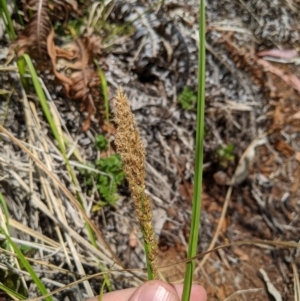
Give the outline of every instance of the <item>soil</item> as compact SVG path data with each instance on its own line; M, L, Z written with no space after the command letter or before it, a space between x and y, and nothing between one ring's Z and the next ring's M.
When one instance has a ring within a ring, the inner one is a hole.
M279 243L290 242L297 243L300 239L299 199L300 151L300 73L298 65L300 3L296 1L246 1L213 1L207 1L207 38L206 93L203 201L198 253L207 251L214 236L227 200L228 189L232 191L215 246L227 246L214 251L203 262L203 255L197 259L194 280L206 288L209 300L275 300L260 269L264 270L282 298L277 300L296 300L294 287L300 267L298 250ZM161 276L168 281L179 282L184 278L185 264L168 265L185 260L189 236L193 187L193 174L196 108L184 110L177 101L185 85L197 93L197 50L198 4L196 0L178 1L165 1L161 6L146 0L138 4L129 4L124 1L117 1L108 18L112 25L131 21L132 31L115 39L103 49L100 63L108 83L111 109L113 114L114 96L118 86L122 86L130 101L147 153L147 193L153 201L154 225L159 242L159 266L168 266L161 269ZM57 241L54 223L34 202L32 195L36 192L45 204L45 199L37 173L28 157L3 134L0 149L1 163L1 191L7 202L11 218ZM140 234L128 188L125 183L119 190L120 197L116 204L88 214L127 269L145 268L145 262ZM93 116L90 128L84 133L81 128L87 114L79 112L76 102L66 99L62 88L47 71L40 71L63 125L75 142L81 157L88 162L105 155L96 150L94 144L96 135L103 132L111 143L110 151L114 152L114 124L108 125ZM0 94L1 124L19 140L30 143L19 87L19 80L15 72L0 72L3 88L12 92L10 99ZM35 105L42 133L50 145L50 153L56 155L52 168L69 190L75 191L58 156L59 152L36 97L32 91L27 97ZM259 56L259 51L279 48L281 56L294 49L297 55L291 60L280 61L270 55ZM58 193L67 212L67 222L76 229L85 226L75 219L79 214L71 210L65 197ZM139 284L140 277L114 277L113 288L118 289ZM82 192L90 207L100 199L96 192L90 197L83 188ZM30 241L33 237L16 229L11 235ZM229 145L233 146L229 156L221 157L219 151ZM66 268L62 258L51 258L50 263ZM144 12L142 21L133 19L137 8ZM99 293L99 281L92 280L93 293ZM88 269L86 262L85 273L96 273L95 265ZM8 45L3 36L2 51L6 52ZM53 277L57 281L63 276L59 273ZM86 232L77 230L87 240ZM65 298L68 294L60 294L58 298ZM30 188L21 185L22 179ZM73 279L66 277L66 284ZM75 171L81 181L80 172ZM244 244L234 244L243 240ZM29 186L29 173L32 178ZM154 54L155 48L159 55Z

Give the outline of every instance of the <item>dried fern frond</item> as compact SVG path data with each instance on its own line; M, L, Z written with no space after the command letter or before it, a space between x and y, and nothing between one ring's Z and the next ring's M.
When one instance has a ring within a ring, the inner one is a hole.
M49 4L51 18L56 19L67 21L70 13L72 12L79 16L83 16L82 15L78 8L78 4L76 0L51 0Z
M73 100L79 101L80 103L79 109L88 113L88 115L84 123L82 128L84 131L89 128L92 115L96 113L95 99L99 99L99 90L100 80L97 72L94 70L93 61L95 54L101 50L99 40L93 37L85 37L76 39L75 41L67 45L66 49L56 48L50 39L53 39L53 34L50 34L48 41L48 52L52 62L54 73L65 89L67 97ZM59 60L62 69L60 72L55 68Z
M22 0L25 19L29 20L23 31L12 45L18 56L22 55L26 52L32 54L34 53L33 50L37 50L38 58L44 58L47 54L47 38L51 32L52 26L51 20L58 19L66 21L70 12L73 12L80 16L82 14L78 9L78 3L74 0L62 1L64 0Z
M96 113L96 109L94 101L94 97L98 97L98 93L100 82L98 75L92 68L87 68L83 70L73 73L70 78L72 82L72 84L68 86L66 85L67 96L72 99L80 101L80 105L79 109L82 113L84 111L88 113L88 115L82 127L83 131L85 131L89 128L92 115Z
M76 40L76 44L78 48L78 58L76 66L78 69L78 71L72 73L70 77L72 84L66 89L69 96L72 99L81 101L80 107L80 111L86 111L88 114L83 126L83 130L89 129L91 116L96 112L96 108L94 102L94 98L99 97L99 93L98 93L100 82L99 76L92 66L93 62L94 54L95 44L95 40L88 37L84 37L84 38Z
M37 53L40 58L47 56L47 38L51 30L52 26L48 13L48 0L28 0L24 2L25 11L25 15L29 15L28 11L31 10L32 16L29 21L22 33L18 37L14 43L13 42L12 47L16 52L19 57L26 52L29 53L33 53L33 50L37 50Z

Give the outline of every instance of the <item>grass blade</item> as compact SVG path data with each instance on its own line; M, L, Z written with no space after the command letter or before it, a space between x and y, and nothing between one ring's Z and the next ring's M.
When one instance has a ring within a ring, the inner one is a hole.
M9 231L9 214L7 206L3 196L1 192L0 193L0 205L3 209L4 215L5 217L7 230Z
M14 300L26 300L26 297L18 293L1 283L0 284L0 291L4 291L5 292Z
M55 123L51 115L44 92L42 88L37 75L34 67L30 58L27 54L23 54L23 57L29 69L29 70L33 84L44 113L47 120L49 124L55 138L64 157L66 156L66 154L64 150L65 149L63 139L63 137L60 137L59 133L55 125Z
M72 180L73 184L79 189L79 184L75 174L70 164L68 159L64 141L64 138L59 132L52 116L43 90L38 78L37 74L30 58L27 54L24 54L23 57L29 69L33 84L39 100L44 113L47 120L54 136L58 144L60 150L65 161L68 170ZM89 224L86 223L86 227L91 244L97 249L97 245L94 232L93 231ZM84 211L85 209L82 200L78 191L76 194L76 198L81 206ZM108 276L105 275L108 289L111 290L110 280L109 282ZM104 271L104 265L103 267L101 263L101 267Z
M2 19L5 25L7 33L8 33L10 41L12 41L16 39L16 35L12 21L7 5L7 1L5 0L0 0L0 16ZM22 59L18 59L17 63L20 73L20 74L24 73L25 67L24 62ZM27 88L28 87L26 79L22 77L22 82L25 88Z
M200 0L199 40L198 76L198 88L197 111L196 145L195 158L195 170L194 189L193 198L192 217L189 241L189 244L187 257L191 258L195 256L197 252L199 227L200 223L202 194L202 180L203 158L204 128L205 95L205 18L205 0ZM195 261L191 261L186 264L186 269L184 281L184 285L182 297L182 301L188 301L190 297L194 269L195 265Z
M104 99L105 109L105 114L107 125L109 125L109 106L108 93L107 82L104 74L97 61L98 60L94 60L94 62L97 68L97 71L101 81L101 88Z
M16 34L14 28L10 15L7 5L7 1L5 0L0 0L0 6L1 16L3 20L9 36L10 40L14 40L16 38Z
M0 227L0 230L4 235L6 239L13 249L14 251L17 255L19 260L25 268L30 275L33 281L34 281L42 295L46 295L48 292L44 285L37 275L32 267L23 254L17 246L11 239L10 237L2 227ZM52 297L50 296L45 298L46 301L53 301Z

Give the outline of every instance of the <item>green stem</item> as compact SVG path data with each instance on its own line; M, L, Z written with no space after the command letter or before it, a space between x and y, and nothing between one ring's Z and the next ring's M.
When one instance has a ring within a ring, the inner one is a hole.
M148 280L152 280L156 278L155 277L153 269L153 262L150 258L152 254L151 253L151 245L148 243L149 239L149 233L147 233L147 230L143 221L140 221L142 235L143 235L144 244L144 248L146 259L147 272L148 276ZM143 191L142 191L140 196L142 215L145 219L149 213L146 209L145 211L145 202L147 202L149 201L145 195Z
M202 194L202 180L203 154L204 132L204 122L205 100L205 0L200 0L199 40L198 76L198 90L197 113L196 143L195 162L195 171L194 188L192 212L192 217L188 251L187 257L191 258L197 254L198 236L200 225ZM195 264L194 260L188 262L186 265L186 271L184 281L184 285L182 297L182 301L189 301L190 297L193 275Z
M109 125L109 108L108 91L107 82L104 73L100 67L99 64L95 58L94 62L97 68L98 74L101 81L101 91L103 95L104 99L105 109L105 116L108 127Z
M40 278L35 272L34 270L21 251L17 246L12 240L7 232L1 227L0 226L0 231L5 237L5 238L11 246L16 254L18 259L30 275L31 279L33 280L40 291L42 295L46 295L48 292L46 288ZM47 296L49 297L43 298L47 301L53 301L53 300L52 296Z
M146 241L146 234L144 230L142 230L142 233L144 241L144 248L146 259L147 272L148 276L148 280L152 280L154 279L154 275L152 271L152 266L151 262L149 258L150 252L150 246Z

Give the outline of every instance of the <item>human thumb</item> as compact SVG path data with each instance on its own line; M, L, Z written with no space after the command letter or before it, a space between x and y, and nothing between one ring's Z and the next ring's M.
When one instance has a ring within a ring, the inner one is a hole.
M128 301L180 301L178 294L175 288L171 285L167 283L157 280L152 280L154 281L149 281L145 283L137 289L129 299Z

